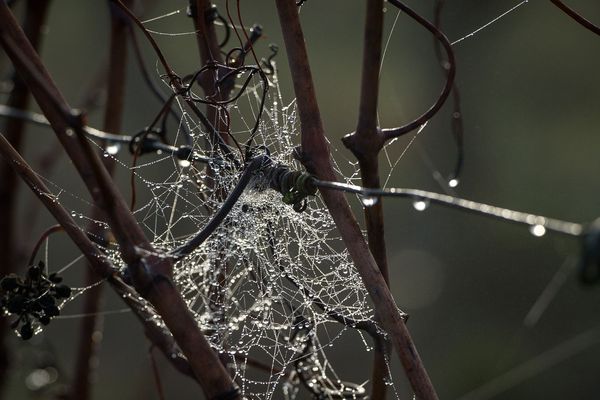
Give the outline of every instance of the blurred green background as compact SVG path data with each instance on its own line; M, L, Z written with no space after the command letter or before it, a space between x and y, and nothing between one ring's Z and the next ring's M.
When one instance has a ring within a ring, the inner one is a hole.
M524 228L435 206L419 213L405 200L385 200L386 227L392 291L399 306L411 315L408 325L441 399L458 399L485 384L492 391L475 393L468 399L590 399L600 395L600 335L597 330L600 310L600 287L582 287L572 271L536 325L527 328L523 320L541 293L568 258L578 255L578 241L551 234L536 239ZM600 39L574 22L548 1L532 0L455 46L465 128L465 166L457 194L464 198L578 222L591 221L600 215L600 189L597 178L600 167ZM308 0L301 13L324 124L340 165L349 156L338 139L354 130L357 118L364 1ZM110 26L107 1L54 0L41 55L71 105L79 104L90 81L106 61ZM444 79L434 54L432 35L401 13L390 39L381 78L380 120L383 127L398 126L424 111L436 97ZM129 313L106 316L94 398L156 399L148 354L149 346L137 321ZM450 176L456 152L450 129L451 107L448 103L412 144L391 174L389 185L442 191L435 175ZM72 370L79 319L59 320L28 344L11 337L18 358L7 399L37 398L26 390L25 379L42 359L55 357L67 383ZM443 15L443 29L451 41L461 38L520 3L516 0L448 0ZM148 124L159 106L148 92L133 65L129 68L124 132L133 132ZM273 1L241 1L245 24L261 23L267 37L256 45L259 56L268 56L268 42L283 43ZM150 29L172 33L192 31L191 22L185 15L186 0L164 1L148 1L137 10L147 19L180 9L180 13L147 25ZM342 379L359 382L369 379L371 354L354 350L363 348L339 343L329 356ZM186 73L198 68L199 58L193 35L165 36L155 36L176 71ZM199 399L200 391L192 381L178 375L157 355L167 399ZM32 160L55 144L53 135L42 128L28 130L26 158ZM63 159L49 178L72 194L85 196L71 166ZM66 240L53 239L51 257L55 265L64 265L77 253ZM600 24L600 3L594 0L570 0L569 5ZM399 361L393 356L392 366L399 398L411 398ZM284 50L278 56L283 95L290 101L293 97ZM405 136L386 149L394 162L406 148L413 135ZM433 19L433 1L407 2L428 19ZM22 189L20 215L25 221L35 199ZM398 12L388 3L386 17L386 41ZM31 230L31 241L52 222L47 214ZM107 291L104 309L120 309L122 304ZM140 39L152 72L155 58L146 43ZM77 283L83 272L70 268L68 280ZM76 315L82 303L75 301L63 313ZM126 170L120 169L119 178L128 194ZM386 158L382 156L382 179L390 173ZM102 112L92 113L91 124L100 125ZM9 66L3 58L3 76L8 76ZM353 197L349 198L360 213L360 203Z

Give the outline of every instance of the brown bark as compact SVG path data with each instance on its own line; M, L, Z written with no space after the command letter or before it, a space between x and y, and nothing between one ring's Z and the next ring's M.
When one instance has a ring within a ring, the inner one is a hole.
M187 358L196 378L208 398L217 397L227 393L235 393L237 389L208 343L180 295L171 281L172 263L169 258L161 257L145 236L143 231L129 210L124 199L110 178L108 172L92 149L83 132L83 118L70 109L12 15L6 4L0 2L0 42L29 87L90 192L95 204L104 211L112 231L118 241L123 259L127 265L137 290L150 301L164 321ZM81 249L88 256L89 249ZM230 397L239 399L239 395Z
M321 195L332 216L350 254L372 299L384 329L390 335L390 339L401 361L408 379L418 399L437 399L437 396L404 322L402 314L396 305L383 277L362 235L361 231L343 194L334 190L320 189ZM276 0L277 7L281 24L299 110L302 135L302 160L308 170L322 180L336 180L318 106L303 35L295 0Z

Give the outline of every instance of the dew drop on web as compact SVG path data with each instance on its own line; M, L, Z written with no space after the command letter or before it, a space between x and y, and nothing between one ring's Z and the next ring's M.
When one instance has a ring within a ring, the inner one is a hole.
M121 147L122 146L118 143L113 143L108 145L107 145L105 150L108 155L116 155L119 151Z
M378 203L378 197L374 196L360 196L360 200L364 207L370 207Z
M529 229L531 234L536 237L541 237L545 235L546 233L546 229L543 225L539 224L535 224L537 225L532 225Z
M425 199L418 199L413 202L413 206L415 210L420 211L425 211L429 206L429 201Z

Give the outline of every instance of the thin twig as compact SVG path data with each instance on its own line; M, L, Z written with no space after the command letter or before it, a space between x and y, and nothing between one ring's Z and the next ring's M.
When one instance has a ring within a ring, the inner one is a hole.
M450 42L444 34L428 21L399 0L387 0L392 4L404 12L432 33L444 48L447 54L448 60L446 81L443 89L435 102L427 111L417 118L410 122L400 127L383 130L383 134L386 140L395 138L412 131L431 119L440 109L448 97L453 86L456 71L454 53Z
M600 27L591 22L559 0L549 0L557 7L577 22L584 27L597 35L600 35Z
M416 189L404 188L375 189L362 187L333 181L316 180L312 182L316 187L333 189L372 198L385 197L394 197L411 199L417 202L424 202L420 207L427 208L427 202L434 203L464 211L532 227L540 226L537 231L531 232L538 236L542 236L547 230L565 235L578 237L583 234L585 227L581 224L561 220L533 214L521 212L455 197L448 195Z
M153 48L165 70L166 75L169 80L169 84L173 87L176 93L183 93L185 88L180 78L173 70L165 58L156 42L152 36L141 22L130 9L125 6L120 0L110 0L116 5L127 15L142 32ZM185 99L188 106L200 120L202 124L209 132L209 138L212 142L213 146L218 146L226 154L230 154L230 150L226 143L219 134L216 128L211 122L198 108L192 101Z

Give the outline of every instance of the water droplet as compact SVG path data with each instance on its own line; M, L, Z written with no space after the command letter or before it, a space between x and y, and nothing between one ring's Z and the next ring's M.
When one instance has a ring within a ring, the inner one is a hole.
M452 188L454 188L458 186L460 182L457 178L453 178L448 181L448 186Z
M189 167L191 164L192 163L188 160L178 160L178 163L180 167L185 168Z
M374 196L360 196L360 200L364 207L370 207L376 204L377 204L378 200L379 200L378 197Z
M121 147L121 144L119 143L111 143L107 145L105 149L106 153L110 155L116 155L119 151Z
M418 199L414 201L413 204L414 209L418 211L422 211L426 210L429 206L429 201L425 199Z
M73 129L69 128L68 127L65 131L65 134L70 137L74 135L74 133Z
M104 151L106 152L103 152L103 157L107 158L109 156L108 152Z
M546 229L543 225L537 224L536 225L532 225L529 230L531 234L537 237L541 237L545 235L546 233Z

